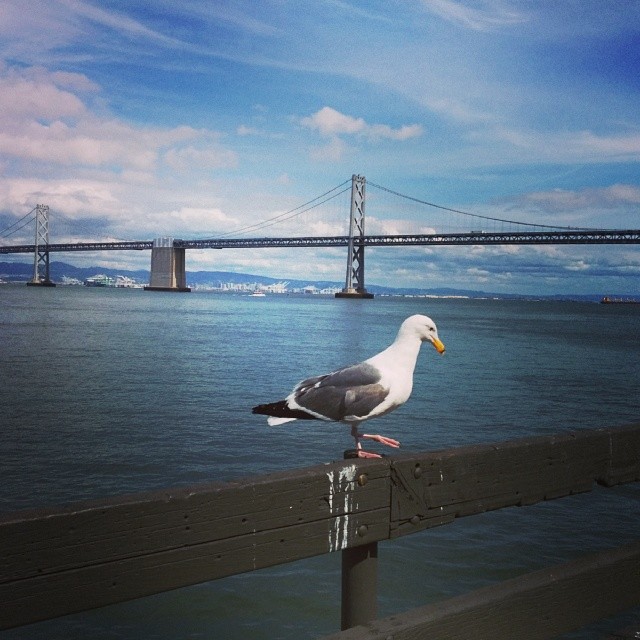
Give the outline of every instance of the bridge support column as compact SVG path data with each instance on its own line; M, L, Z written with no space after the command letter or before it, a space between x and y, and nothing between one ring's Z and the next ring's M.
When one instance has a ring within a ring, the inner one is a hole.
M185 253L185 248L174 248L172 238L156 238L153 243L151 259L150 285L144 286L145 290L156 291L189 292L190 288L186 286Z
M366 182L365 176L353 175L352 180L349 237L347 266L345 286L342 291L335 294L335 298L362 298L369 299L374 297L372 293L366 292L364 278L365 273L364 264L365 186Z
M36 205L36 223L35 234L34 257L34 269L32 281L27 282L27 286L37 286L56 287L55 283L50 280L49 254L48 248L49 242L49 207L46 205Z

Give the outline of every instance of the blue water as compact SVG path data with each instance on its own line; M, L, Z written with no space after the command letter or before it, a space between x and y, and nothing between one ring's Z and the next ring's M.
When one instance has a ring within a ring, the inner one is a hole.
M424 312L435 320L448 351L443 357L425 344L416 367L413 396L404 407L377 421L376 431L401 440L404 453L640 422L640 306L561 302L378 298L372 301L340 300L315 296L269 296L265 298L216 294L160 294L133 290L68 287L45 289L7 285L0 287L0 363L1 477L0 512L171 486L232 479L336 460L353 444L346 426L311 422L294 423L271 429L249 410L254 404L281 398L299 379L366 358L390 343L405 316ZM464 519L454 524L380 545L380 616L385 616L601 549L637 539L640 520L640 486L628 485L521 509L514 508ZM170 640L189 638L315 638L339 628L340 554L330 555L209 583L2 633L0 639L128 638ZM624 626L627 616L567 637L588 639Z

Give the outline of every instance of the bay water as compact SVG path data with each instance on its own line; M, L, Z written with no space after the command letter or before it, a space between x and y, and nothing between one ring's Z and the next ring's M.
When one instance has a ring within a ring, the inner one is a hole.
M640 305L604 305L580 302L379 297L374 300L343 300L313 295L160 294L138 290L73 287L41 288L2 284L0 300L0 513L87 499L213 481L223 481L339 460L353 444L346 425L306 421L269 428L264 417L250 414L252 405L280 399L301 379L362 360L391 343L402 320L415 312L432 316L447 350L444 356L423 344L415 374L413 395L403 407L375 422L375 431L400 440L406 453L640 422ZM640 487L635 483L524 508L505 509L460 520L453 524L380 545L380 616L386 616L639 538L640 526ZM233 577L1 633L1 640L230 638L235 639L315 638L339 629L340 555L329 555ZM637 610L565 637L588 639L622 627Z

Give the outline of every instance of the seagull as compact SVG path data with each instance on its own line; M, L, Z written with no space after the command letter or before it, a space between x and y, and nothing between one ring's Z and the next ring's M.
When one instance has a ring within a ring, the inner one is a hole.
M271 427L299 419L314 419L341 422L351 425L351 434L355 440L357 456L363 458L381 458L378 454L362 450L361 439L368 439L395 448L401 446L397 440L383 436L361 433L358 427L362 422L388 413L406 402L412 392L414 370L422 342L429 341L441 355L446 349L439 338L435 322L425 315L412 315L403 322L393 343L380 353L360 363L345 367L327 374L311 377L298 383L284 400L259 405L252 408L252 413L267 415L267 422Z

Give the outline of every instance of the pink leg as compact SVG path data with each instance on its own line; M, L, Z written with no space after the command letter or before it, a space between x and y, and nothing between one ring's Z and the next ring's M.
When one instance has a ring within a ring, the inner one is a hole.
M353 423L351 430L351 434L354 438L356 443L356 448L358 452L358 457L365 458L379 458L383 456L370 452L364 451L360 442L360 439L365 438L373 440L391 447L398 448L401 444L396 440L379 435L361 434L358 430L358 425Z
M361 434L360 433L360 437L363 438L371 439L385 445L396 448L400 448L400 442L394 439L379 435Z
M358 441L357 445L358 457L361 458L379 458L383 457L378 454L371 452L363 451L362 446Z

